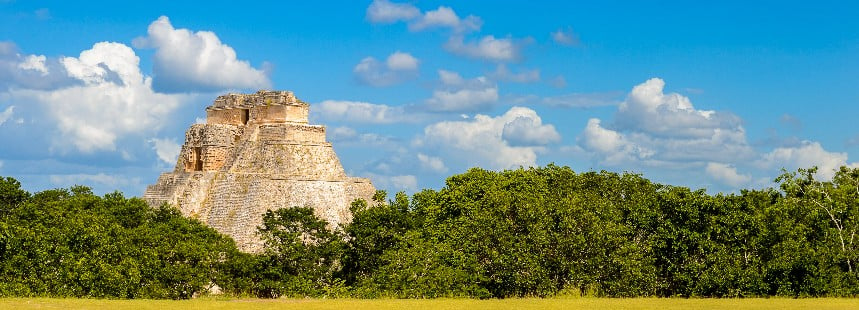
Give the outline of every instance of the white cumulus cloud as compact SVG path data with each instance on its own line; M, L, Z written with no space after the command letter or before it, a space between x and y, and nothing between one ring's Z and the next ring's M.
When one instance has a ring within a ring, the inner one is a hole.
M398 51L393 53L387 58L386 63L389 69L394 70L414 70L418 69L419 61L409 53L405 53Z
M551 34L553 41L561 45L570 46L578 45L580 42L577 34L574 33L570 27L565 29L559 29Z
M444 44L444 49L454 54L472 58L496 62L515 61L521 59L521 51L528 40L515 40L509 37L505 38L496 38L492 35L488 35L475 42L465 42L463 36L453 36Z
M451 71L445 70L438 70L439 78L442 84L452 86L458 86L464 84L465 80L459 73Z
M752 179L751 174L740 174L734 166L728 164L722 163L708 162L705 168L705 172L712 178L722 183L735 188L738 188L749 183Z
M363 174L372 180L374 186L378 189L392 191L414 191L418 189L418 180L416 176L408 174L404 175L387 175L368 173Z
M405 21L414 19L421 15L420 10L414 6L406 3L395 3L385 0L374 0L368 7L366 11L366 16L367 20L373 23L393 23L399 21Z
M458 74L454 72L443 70L439 70L439 78L442 83L442 87L433 91L433 96L425 101L426 108L432 111L447 112L471 112L483 110L489 107L493 104L498 101L498 86L487 78L482 76L472 79L465 80Z
M153 144L152 148L156 151L156 154L160 160L168 164L174 164L177 162L179 154L181 150L181 145L178 144L175 139L159 138L154 138L149 141Z
M397 51L388 56L384 64L373 57L367 57L363 59L354 67L353 72L356 79L363 84L378 87L389 86L415 78L418 72L419 60L408 53Z
M458 16L451 7L440 6L435 10L427 11L421 16L409 24L409 29L412 31L419 31L432 28L443 27L451 29L456 32L463 32L476 31L480 29L482 25L482 21L478 16L470 15L463 19Z
M618 165L626 163L632 163L650 158L654 153L650 150L629 141L622 133L602 127L600 119L592 118L588 122L584 130L577 138L578 143L585 150L595 153L603 164L610 165Z
M327 120L355 122L356 123L368 123L383 124L414 121L415 119L406 114L402 107L396 107L380 104L376 104L364 102L352 101L326 100L314 106L313 111L314 115L318 115Z
M555 129L553 125L549 124L543 125L540 117L533 110L529 111L524 111L525 113L506 123L503 128L502 134L502 138L511 145L522 146L531 146L546 145L552 143L559 142L562 138Z
M454 90L437 90L433 92L433 96L426 102L429 108L434 111L443 111L447 112L460 111L475 111L482 110L498 100L498 89L495 85L482 88L474 89L465 88Z
M544 147L532 145L555 141L558 134L551 125L544 125L535 111L522 107L513 107L504 114L496 117L477 114L473 119L462 121L448 121L436 123L425 127L423 134L412 142L415 146L441 151L448 160L464 161L465 165L487 167L493 169L515 168L519 166L536 166L537 154L544 151ZM518 142L528 142L528 146L512 144L504 137L505 127L521 118L529 118L534 120L513 125L516 138L527 140ZM526 122L532 127L524 127ZM543 136L552 137L547 140Z
M48 116L52 118L60 134L54 142L55 146L65 149L69 145L84 153L100 150L115 150L115 144L118 138L127 135L139 135L157 130L162 126L166 116L178 106L181 97L155 93L151 87L151 79L140 72L139 59L132 49L120 43L102 42L93 45L91 49L81 52L79 57L63 57L61 62L69 77L79 82L73 86L51 90L21 89L11 91L11 96L20 100L28 100L42 105Z
M0 125L4 124L7 120L11 119L14 110L14 106L10 106L1 112L0 113Z
M396 3L385 0L374 0L368 7L366 11L366 19L372 23L381 24L388 24L402 21L408 23L409 30L414 32L438 28L447 28L457 33L461 33L480 30L483 22L478 16L470 15L464 18L460 18L452 8L444 6L440 6L436 9L423 12L412 4L404 3Z
M619 128L646 132L657 136L699 138L715 135L716 131L724 130L741 131L740 120L736 115L728 113L695 109L688 97L675 93L663 93L665 82L658 78L652 78L641 84L634 87L624 102L620 104L616 117Z
M343 126L339 126L341 127L336 127L327 131L330 141L344 141L353 139L359 135L354 129Z
M527 70L516 73L512 72L506 65L502 63L497 66L495 71L488 74L488 77L498 81L505 81L519 83L527 83L536 82L540 80L540 73L539 69Z
M637 170L652 167L677 171L684 169L701 169L701 176L684 176L689 182L706 182L704 177L717 182L716 186L726 186L728 190L748 186L773 186L767 180L778 174L780 169L791 171L801 168L819 167L816 178L829 181L841 166L859 167L859 163L849 163L847 153L827 151L819 142L803 141L794 145L778 147L767 152L760 152L748 144L741 118L729 112L697 109L688 97L675 93L665 93L665 82L654 77L634 87L623 101L619 104L613 121L605 122L596 118L591 118L577 138L577 145L572 148L590 155L601 165Z
M611 165L661 165L669 163L695 163L702 165L708 162L730 162L748 160L755 158L755 152L747 142L740 118L730 113L695 109L688 97L674 93L664 94L664 82L660 79L654 78L635 86L627 97L618 107L613 124L607 127L602 125L599 120L592 119L577 140L582 148L595 154L601 163ZM623 141L615 144L597 140L610 137L609 141Z
M49 71L45 63L47 58L43 55L28 55L24 60L24 61L19 64L18 67L24 70L30 70L35 71L40 73L40 75L44 76L48 75Z
M427 155L418 152L417 157L421 165L422 169L438 173L445 173L448 169L441 158Z
M226 89L247 88L270 88L271 82L263 70L254 68L246 61L238 59L235 50L231 47L221 42L215 33L208 31L201 31L193 32L187 29L174 29L167 16L161 16L149 25L147 36L134 39L134 45L138 48L155 48L153 73L155 89L164 92L214 91Z
M345 126L339 126L341 127L336 127L329 131L330 141L337 143L337 146L347 145L354 146L368 146L372 147L387 146L393 145L393 138L375 133L360 133L353 129Z
M758 165L767 168L783 168L789 171L804 168L818 167L818 171L814 176L821 180L831 180L837 170L842 166L859 167L859 163L848 163L848 154L839 152L830 152L825 150L819 142L803 141L800 146L790 147L783 147L777 148L768 153L762 155L761 159L758 161Z
M60 62L55 58L49 58L43 55L31 55L21 54L14 42L0 41L0 91L4 91L8 89L51 89L76 83L77 80L69 78Z

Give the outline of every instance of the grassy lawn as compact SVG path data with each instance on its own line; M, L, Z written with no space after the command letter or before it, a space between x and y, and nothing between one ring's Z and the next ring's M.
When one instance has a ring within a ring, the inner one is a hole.
M815 310L838 309L859 309L859 299L784 299L780 298L766 299L667 299L645 298L621 299L588 298L570 299L514 299L492 300L453 299L409 300L388 299L376 300L339 299L278 299L274 300L254 299L234 299L206 298L181 301L159 300L109 300L87 299L8 298L0 300L0 309L195 309L353 309L357 310L368 309L452 309L472 310L485 309L720 309L731 310L754 309L811 309Z

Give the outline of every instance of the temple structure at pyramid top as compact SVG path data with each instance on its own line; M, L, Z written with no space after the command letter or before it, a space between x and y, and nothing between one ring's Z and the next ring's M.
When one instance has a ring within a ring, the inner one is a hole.
M333 225L341 225L351 221L350 205L356 198L370 201L376 190L368 179L347 176L331 144L326 142L325 126L308 124L309 104L297 99L291 91L259 91L252 94L230 94L219 96L207 110L206 124L194 124L189 128L174 171L161 174L157 182L146 189L144 199L151 205L169 203L175 206L186 216L198 219L219 231L234 238L242 251L253 252L260 250L263 244L256 235L256 229L262 222L262 216L267 210L300 206L312 207L316 214Z
M260 123L299 123L308 124L309 105L295 97L291 91L259 91L254 94L228 94L217 97L212 106L207 107L207 123L214 124L246 125L250 122Z

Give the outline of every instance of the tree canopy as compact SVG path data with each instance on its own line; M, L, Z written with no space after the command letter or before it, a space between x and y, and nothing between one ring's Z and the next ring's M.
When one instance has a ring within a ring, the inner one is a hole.
M555 295L744 297L751 296L855 296L859 291L859 259L856 233L859 228L859 169L841 168L830 182L814 179L816 168L787 172L776 179L779 189L743 190L735 194L714 194L651 182L639 174L604 172L577 173L567 167L551 166L494 172L477 168L449 177L442 189L421 191L410 196L400 192L388 201L385 192L379 192L373 202L357 201L352 204L353 222L343 227L333 227L306 208L288 208L268 211L258 232L266 250L256 254L238 253L233 241L193 219L184 218L173 206L151 207L138 198L126 198L119 192L97 197L84 186L27 193L14 178L0 178L0 296L59 296L129 298L187 298L218 288L230 294L266 297L291 296L332 296L421 298L444 297L494 298Z

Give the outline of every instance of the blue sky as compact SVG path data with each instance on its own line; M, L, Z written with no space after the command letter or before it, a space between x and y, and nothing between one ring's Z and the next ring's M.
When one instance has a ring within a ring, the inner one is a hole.
M580 170L636 171L655 181L718 192L770 186L782 168L820 166L819 178L827 178L841 165L859 166L859 129L854 120L859 111L859 8L851 2L723 1L710 3L601 1L591 3L516 1L364 1L178 4L173 1L117 2L0 1L0 175L18 177L30 191L84 184L102 193L118 190L137 196L163 172L172 169L187 127L205 116L204 109L220 93L266 89L291 90L311 105L311 121L328 126L328 136L348 173L372 178L377 187L391 191L439 188L448 176L475 166L498 170L553 163Z

